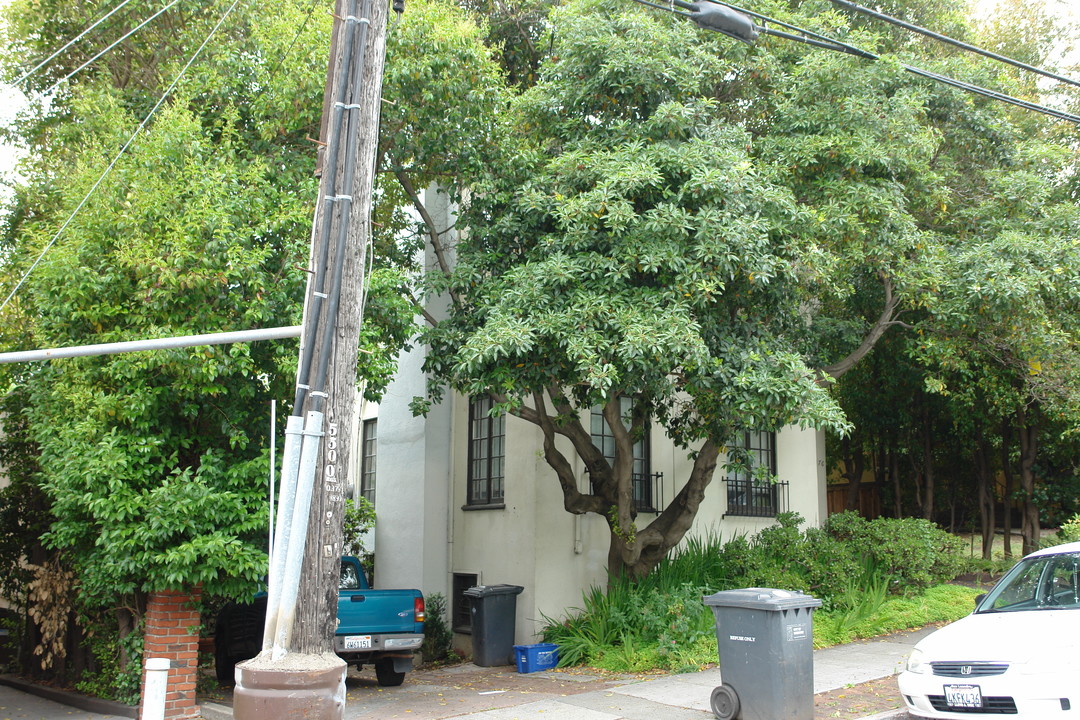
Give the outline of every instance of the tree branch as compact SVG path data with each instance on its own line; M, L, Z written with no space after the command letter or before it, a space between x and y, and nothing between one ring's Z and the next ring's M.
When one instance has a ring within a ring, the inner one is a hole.
M428 235L440 269L444 275L449 276L451 272L450 266L442 240L442 233L436 228L436 224L425 206L420 200L418 194L415 190L410 179L403 169L398 168L394 170L395 176L419 213L428 230ZM449 293L455 305L460 305L460 299L457 292L450 288Z
M656 519L644 528L638 531L637 540L639 547L639 562L647 562L653 565L665 556L670 549L679 543L691 527L704 496L705 490L713 479L720 449L710 440L706 440L696 457L690 477L685 485Z
M533 392L535 414L544 436L543 447L545 459L555 471L563 493L564 507L568 512L579 514L587 512L603 513L603 503L599 497L581 493L577 485L577 478L570 463L560 450L555 445L556 427L546 410L546 405L542 392Z
M820 369L818 383L824 386L828 382L824 376L828 376L835 380L839 378L853 367L870 352L889 327L899 325L910 328L910 326L895 319L897 314L896 309L900 303L899 298L894 295L892 281L890 277L882 275L882 279L885 295L885 305L884 310L867 335L856 349L846 357L836 363Z

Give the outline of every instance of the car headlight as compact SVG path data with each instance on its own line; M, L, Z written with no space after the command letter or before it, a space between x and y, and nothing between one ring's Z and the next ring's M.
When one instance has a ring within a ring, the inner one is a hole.
M915 647L911 652L908 658L907 665L907 670L910 672L924 674L931 672L931 668L929 664L926 660L926 654L921 650Z

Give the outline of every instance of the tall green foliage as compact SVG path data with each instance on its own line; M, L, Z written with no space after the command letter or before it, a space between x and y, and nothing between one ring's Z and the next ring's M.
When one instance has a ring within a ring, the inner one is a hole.
M8 130L26 148L25 179L8 208L0 266L4 297L42 250L46 251L7 311L3 339L9 349L66 346L299 324L317 179L313 175L324 84L330 21L325 1L277 5L272 13L240 4L188 73L96 189L90 191L229 4L181 3L60 88L48 104L34 106ZM243 596L253 591L265 568L268 401L291 399L297 349L291 340L50 361L5 376L40 453L38 483L52 504L45 542L77 576L79 608L105 625L118 618L121 637L136 628L145 592L202 585L207 595ZM5 76L13 78L98 17L97 4L67 5L16 1L6 8L9 42L0 60ZM376 398L392 372L394 354L408 333L411 310L401 273L380 269L372 273L361 377L369 397ZM29 80L28 89L41 91L159 6L136 0ZM86 196L88 202L65 228L60 227Z
M449 317L425 333L436 400L444 384L471 395L494 393L506 408L544 429L546 458L557 474L568 510L603 515L611 527L610 569L644 576L687 531L713 472L720 446L740 427L772 429L788 423L843 427L838 411L786 335L801 326L798 297L799 268L809 262L812 249L799 234L808 220L773 168L752 162L748 133L725 122L717 98L745 51L723 52L721 45L702 40L692 26L628 7L578 1L559 9L550 20L558 29L538 82L514 101L511 128L519 150L498 157L470 182L474 192L461 215L469 235L456 245L456 266L434 285L453 298ZM650 417L681 445L705 443L691 477L652 525L634 529L628 450ZM614 466L594 448L579 418L596 404L605 407L617 450ZM554 442L558 434L569 439L591 475L591 491L582 492L568 460ZM634 417L619 418L620 398L635 398Z
M847 642L856 637L922 625L936 620L953 619L970 612L972 593L963 593L960 613L956 603L939 603L936 596L954 591L934 586L952 579L960 570L959 540L924 520L866 520L853 513L835 514L825 528L801 528L803 520L796 514L781 514L776 525L751 536L739 535L725 541L718 535L692 538L657 565L653 573L637 582L620 577L605 590L593 587L583 597L582 605L560 619L545 618L544 640L559 644L560 665L590 664L617 671L662 668L677 671L716 661L715 618L701 596L728 589L759 587L803 591L823 602L815 617L815 629L824 631L814 642ZM918 611L925 591L934 591L925 600L930 612Z

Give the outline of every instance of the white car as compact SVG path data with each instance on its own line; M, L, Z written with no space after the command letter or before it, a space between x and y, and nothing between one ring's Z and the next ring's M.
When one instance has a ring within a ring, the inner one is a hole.
M1023 559L977 602L974 613L933 633L917 643L909 658L906 672L899 674L898 685L910 713L921 717L962 719L1003 715L1015 719L1042 720L1080 718L1080 541L1036 551Z

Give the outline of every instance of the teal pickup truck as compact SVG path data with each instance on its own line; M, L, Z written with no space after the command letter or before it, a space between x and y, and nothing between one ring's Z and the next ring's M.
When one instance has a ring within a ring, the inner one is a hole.
M399 686L412 666L413 657L422 645L425 614L424 597L418 589L371 589L359 560L351 556L343 556L341 562L338 605L338 624L334 640L334 650L346 662L360 669L365 665L373 665L380 686ZM261 594L251 604L229 603L218 614L215 632L215 668L218 681L223 685L233 685L236 664L257 655L261 649L266 609L266 594Z

